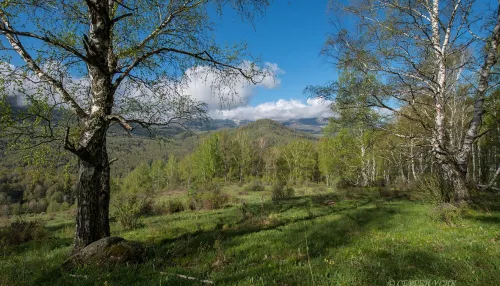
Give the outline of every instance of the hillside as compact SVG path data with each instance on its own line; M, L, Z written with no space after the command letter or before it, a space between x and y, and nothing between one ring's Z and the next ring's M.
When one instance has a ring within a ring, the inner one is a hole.
M113 126L109 132L107 142L110 160L118 159L111 165L112 177L120 178L125 176L142 162L150 164L156 160L166 160L173 155L180 159L195 150L201 140L217 130L209 131L188 132L184 130L170 133L175 128L165 129L158 133L158 137L152 138L147 130L142 129L135 132L130 136ZM28 168L24 158L31 151L17 152L10 151L0 153L0 201L7 200L19 201L25 191L35 192L36 186L32 185L30 172L32 168ZM264 118L236 128L228 128L229 132L245 131L252 140L263 140L267 147L286 144L297 138L312 140L316 140L316 137L310 134L292 129L278 122ZM53 144L50 148L54 154L47 154L49 161L42 166L36 166L47 170L51 171L59 174L69 160L73 160L71 164L72 168L68 170L69 174L76 175L77 171L75 158L58 144ZM51 180L43 180L39 182L43 189L47 189L54 185L62 185L58 177ZM1 142L6 143L5 139Z
M316 136L321 135L323 129L328 123L328 118L302 118L298 119L291 119L284 121L278 123L281 124L292 129L316 135ZM231 120L227 119L223 120L219 119L215 119L202 126L193 126L198 130L204 130L209 131L222 129L229 128L236 128L257 122L260 120L255 121L245 120ZM271 120L269 119L259 119L262 120Z
M120 133L112 133L108 140L108 147L110 154L110 158L119 158L120 163L112 165L113 175L120 177L130 171L141 162L151 162L158 159L167 159L170 154L172 154L179 158L193 151L199 143L201 139L219 130L191 133L186 131L173 135L164 133L157 134L160 136L155 139L150 138L148 133L143 130L131 137L125 136ZM249 137L255 140L262 139L267 142L268 147L285 144L297 138L312 140L318 139L310 134L289 128L278 122L267 119L261 119L236 128L225 128L231 132L243 131L248 133Z
M285 144L291 141L291 140L300 138L303 139L315 140L317 138L310 134L301 131L295 130L280 123L269 119L261 119L254 122L249 123L237 129L248 132L252 138L264 138L268 140L272 145L281 144Z

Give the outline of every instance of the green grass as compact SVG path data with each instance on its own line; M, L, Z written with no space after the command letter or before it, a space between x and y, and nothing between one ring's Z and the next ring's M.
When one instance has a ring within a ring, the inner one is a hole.
M138 230L126 231L116 223L112 224L112 234L142 242L147 248L147 261L143 264L100 269L89 267L66 272L59 268L71 249L73 226L70 213L61 213L46 222L46 227L50 234L48 238L13 247L4 247L0 255L0 285L201 285L201 283L183 279L171 274L180 274L213 281L217 285L314 285L387 285L388 280L455 280L457 285L498 285L498 272L500 268L500 212L467 211L459 222L452 227L434 218L432 206L421 202L381 199L376 191L353 190L346 192L323 191L318 193L313 187L297 190L297 197L278 204L271 203L269 191L248 193L243 192L244 188L232 187L227 191L237 197L230 206L219 210L187 211L170 215L144 217ZM327 201L335 201L335 205L327 205Z

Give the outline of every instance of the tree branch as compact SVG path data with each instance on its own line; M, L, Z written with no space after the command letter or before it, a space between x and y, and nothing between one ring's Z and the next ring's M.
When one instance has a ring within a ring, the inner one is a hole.
M65 89L63 86L62 82L57 80L50 76L41 69L35 61L26 50L22 44L16 36L8 31L12 30L6 16L1 9L0 12L0 21L1 19L0 27L9 42L13 48L33 71L34 71L39 78L50 83L61 95L64 101L69 104L73 111L81 118L87 117L86 113Z
M173 48L163 48L152 51L148 52L137 58L136 58L134 62L130 64L120 76L115 80L114 86L115 90L119 85L130 73L133 69L139 65L144 61L152 56L164 53L172 52L189 56L199 60L211 63L215 66L219 66L229 68L237 71L245 78L255 84L259 83L250 76L246 74L242 68L238 67L215 60L207 51L205 51L198 53L194 53L181 50Z
M21 36L27 37L40 40L46 43L56 46L65 50L69 52L79 58L85 62L88 62L88 59L76 49L63 43L59 42L54 39L52 39L47 36L42 36L29 32L17 31L10 28L6 28L9 27L4 23L5 26L0 26L0 31L4 33L8 33L12 35ZM2 16L2 12L0 10L0 16Z

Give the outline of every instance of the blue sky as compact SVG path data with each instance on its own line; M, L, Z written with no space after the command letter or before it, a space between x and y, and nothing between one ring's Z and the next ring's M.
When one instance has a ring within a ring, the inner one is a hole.
M253 27L249 22L244 22L234 13L227 13L217 20L216 25L217 41L230 43L239 42L247 42L249 51L252 55L260 57L262 61L276 63L285 73L278 76L281 82L279 87L272 89L258 88L250 102L251 105L282 99L301 99L305 101L303 90L309 84L322 84L336 77L335 69L320 56L320 52L326 39L327 34L332 28L329 24L327 10L328 0L317 0L313 1L301 0L288 1L280 0L273 3L266 11L265 15L256 19Z
M219 111L219 100L211 95L206 84L200 82L191 84L187 90L194 98L208 103L213 118L237 119L249 119L253 120L266 117L278 120L284 120L292 118L315 117L329 116L329 105L308 99L302 92L307 85L323 84L336 78L335 69L320 56L320 52L326 39L328 33L332 28L329 24L328 6L329 0L275 0L262 16L257 16L253 23L244 20L228 6L220 17L215 13L211 15L215 25L214 33L218 44L231 46L237 43L247 43L249 54L261 60L261 66L270 63L277 66L281 72L277 74L276 84L262 84L256 87L240 87L241 102L236 102L231 110ZM13 56L11 63L15 65L23 65L18 55ZM30 41L24 38L25 43Z
M242 101L235 103L230 110L217 111L219 104L218 99L213 97L207 84L194 80L184 92L199 100L207 102L211 110L212 118L239 119L247 119L270 118L278 120L284 120L294 118L317 117L332 116L327 103L307 98L303 91L306 86L324 84L337 78L337 70L321 56L320 52L329 33L334 32L333 27L330 23L332 15L328 10L329 0L274 0L262 16L255 19L253 25L247 21L243 21L237 13L228 7L220 18L215 12L212 18L215 22L215 34L216 40L220 45L240 43L246 43L248 47L248 52L261 60L261 65L277 67L282 72L277 74L277 80L275 84L266 82L256 87L238 86ZM495 6L495 0L479 0L474 9L477 11L483 9L488 5ZM341 19L345 28L353 27L345 19ZM15 56L11 62L15 65L20 64L20 59ZM190 75L188 69L185 74Z

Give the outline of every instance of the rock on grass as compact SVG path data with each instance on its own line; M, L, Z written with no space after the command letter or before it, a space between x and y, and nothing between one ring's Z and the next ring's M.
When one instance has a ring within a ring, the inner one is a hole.
M73 255L65 262L64 262L62 266L68 268L79 266L92 265L100 266L118 264L131 264L143 262L145 250L143 246L136 242L128 241L120 237L106 237L90 244Z

